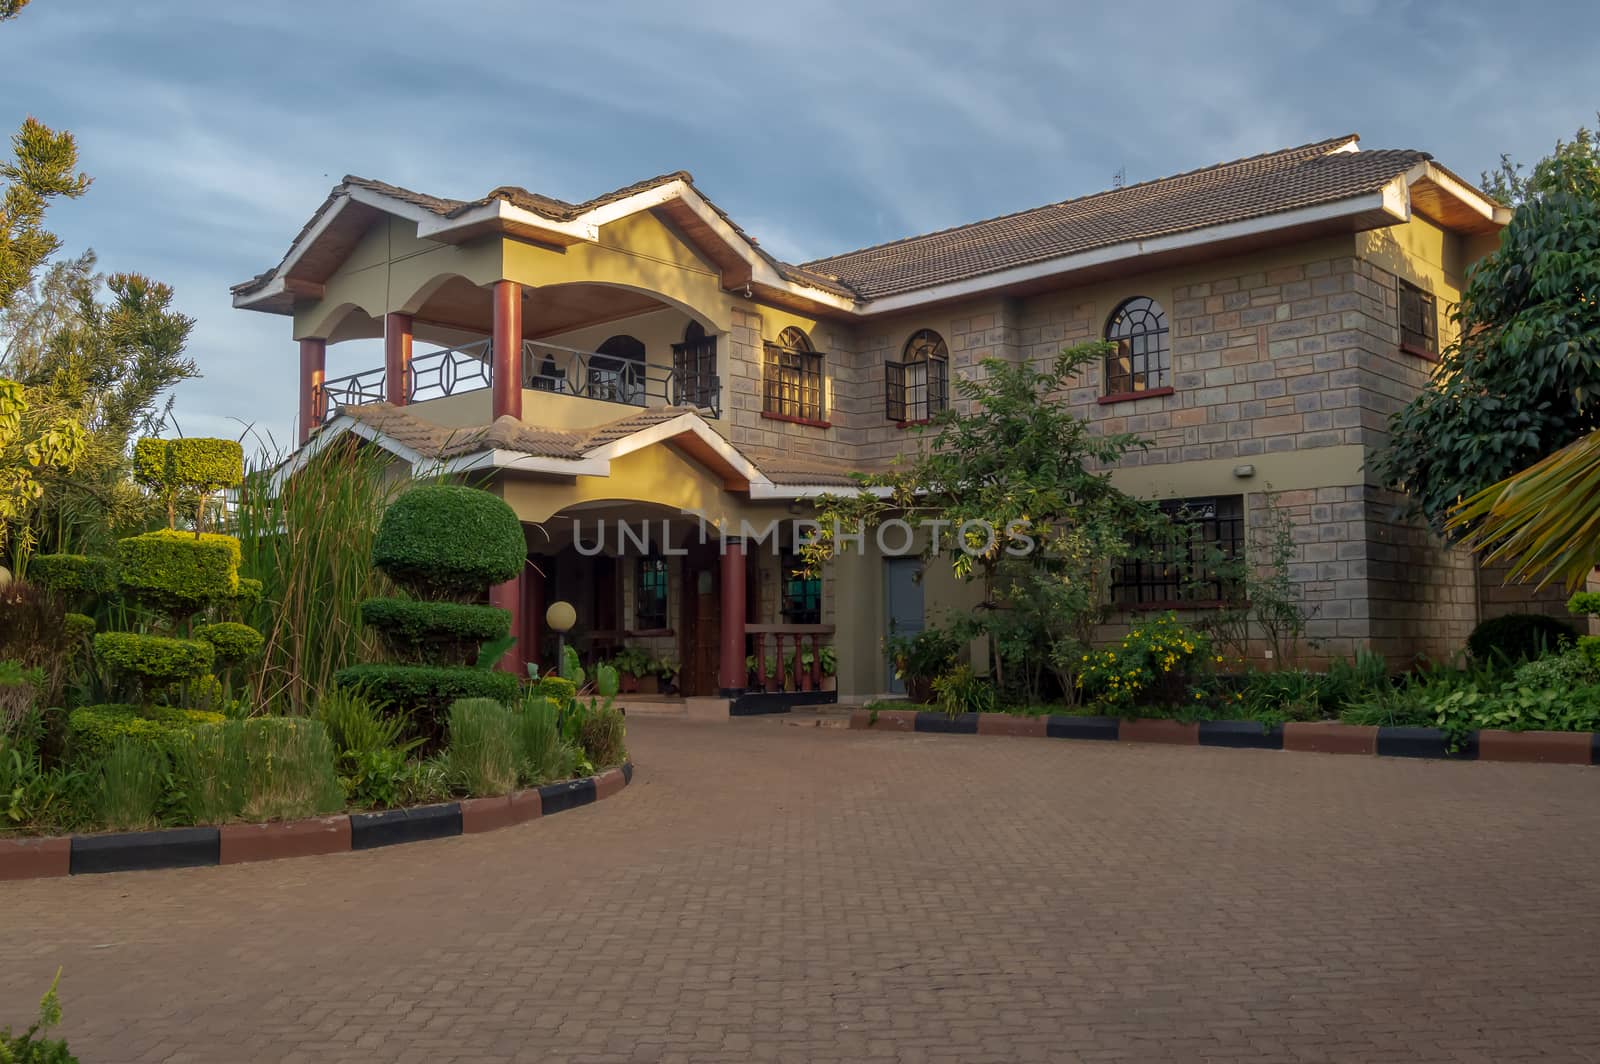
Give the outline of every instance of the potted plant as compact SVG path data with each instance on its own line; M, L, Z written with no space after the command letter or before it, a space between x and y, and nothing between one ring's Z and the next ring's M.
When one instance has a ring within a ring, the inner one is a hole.
M652 655L643 647L625 646L612 659L611 664L619 673L621 688L623 693L657 693L657 676Z
M825 645L819 651L819 661L821 676L821 683L820 690L825 691L836 691L836 680L837 664L835 648L831 645Z
M891 637L885 644L886 654L894 668L896 678L903 681L909 698L914 702L925 703L932 701L932 681L954 666L962 644L953 633L935 628L908 635Z
M768 656L765 661L766 671L765 679L758 674L758 662L754 654L746 657L747 676L749 686L754 689L767 689L779 675L778 660L775 656ZM788 679L792 666L786 665L783 671L784 681ZM776 686L778 690L783 690L783 681Z
M662 693L671 694L678 692L678 681L682 665L669 655L664 655L654 661L653 666Z

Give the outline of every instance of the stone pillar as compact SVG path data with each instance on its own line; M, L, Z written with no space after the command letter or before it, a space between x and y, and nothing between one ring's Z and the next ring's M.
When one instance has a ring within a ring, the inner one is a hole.
M520 420L522 412L521 354L522 332L522 312L521 285L517 282L503 280L495 282L493 300L492 417L510 416Z
M719 692L722 697L734 698L745 689L747 677L746 662L746 632L745 546L742 539L724 537L721 541L720 590L720 639Z
M539 566L539 559L532 558L524 572L523 652L520 656L524 663L531 663L537 666L542 665L540 659L545 605L545 575Z
M385 343L386 397L388 402L397 406L406 405L409 399L413 336L413 320L410 314L390 313L385 316Z
M299 442L304 445L311 433L322 421L326 411L326 399L321 390L325 380L326 339L321 338L304 338L299 341L300 354L299 425Z

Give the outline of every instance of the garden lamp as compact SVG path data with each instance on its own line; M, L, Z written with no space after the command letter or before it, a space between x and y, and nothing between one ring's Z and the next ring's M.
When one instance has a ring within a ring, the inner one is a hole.
M564 659L565 635L576 623L576 612L572 604L564 600L559 600L550 604L545 615L546 622L550 629L557 633L558 639L557 663Z

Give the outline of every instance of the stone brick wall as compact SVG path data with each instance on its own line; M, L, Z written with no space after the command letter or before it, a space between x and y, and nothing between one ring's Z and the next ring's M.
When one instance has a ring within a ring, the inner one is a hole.
M727 393L726 400L730 440L737 446L750 446L802 456L854 461L865 436L861 433L862 386L854 330L824 324L809 332L815 348L825 354L829 427L802 424L763 417L764 343L780 330L768 328L757 308L736 305L729 340Z

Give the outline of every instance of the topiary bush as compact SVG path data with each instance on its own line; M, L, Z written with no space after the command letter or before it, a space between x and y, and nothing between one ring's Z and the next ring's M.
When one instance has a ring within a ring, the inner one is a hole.
M363 664L340 670L334 680L340 687L360 692L389 711L409 718L414 733L433 747L443 738L443 723L452 703L462 698L487 698L506 703L518 697L519 685L515 675L465 666L441 666L386 664Z
M235 622L220 622L196 627L194 631L194 638L213 646L216 661L226 664L236 664L253 658L260 652L264 643L264 637L259 631L244 624Z
M45 554L35 556L28 562L28 578L61 597L70 605L85 605L97 596L109 593L117 587L117 573L110 558L72 554Z
M237 441L212 438L179 438L164 441L163 472L168 483L181 485L202 494L208 494L242 483L244 472L242 447Z
M93 643L97 657L119 677L138 682L148 702L160 688L207 674L214 660L215 652L211 644L202 641L170 638L135 633L108 632L96 634Z
M226 718L220 713L165 707L143 707L119 703L81 707L72 711L67 717L67 743L76 758L90 760L100 757L118 740L127 739L155 744L167 749L202 725L221 723Z
M1556 651L1562 643L1574 644L1578 635L1571 625L1558 619L1538 614L1514 613L1486 620L1474 628L1467 641L1468 651L1475 660L1486 664L1502 661L1514 663L1531 660L1544 653Z
M434 665L471 664L479 647L485 643L503 639L510 633L511 615L509 611L493 607L392 598L372 598L361 603L362 622L378 631L386 648L399 660Z
M575 682L567 678L551 675L539 679L536 685L536 689L539 695L547 699L560 711L564 711L575 702L577 687Z
M125 591L148 606L183 620L208 606L237 595L239 587L238 570L240 555L238 542L232 537L214 534L196 534L165 529L121 540L117 543L120 583Z
M488 587L513 579L521 573L526 559L526 541L517 515L502 499L476 488L427 484L405 491L385 512L373 545L373 564L397 584L420 598L471 602Z

